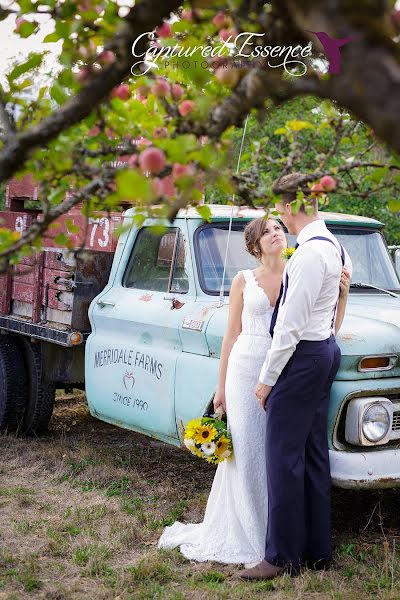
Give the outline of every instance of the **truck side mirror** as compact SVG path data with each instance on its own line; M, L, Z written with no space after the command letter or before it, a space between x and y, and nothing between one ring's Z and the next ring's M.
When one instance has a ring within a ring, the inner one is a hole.
M400 280L400 249L397 249L395 253L395 264L396 270L399 278Z

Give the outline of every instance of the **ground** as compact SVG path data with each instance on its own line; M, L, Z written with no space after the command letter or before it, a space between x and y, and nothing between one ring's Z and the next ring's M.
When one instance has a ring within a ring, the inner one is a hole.
M273 600L292 599L400 599L400 490L362 491L335 490L333 497L333 529L336 561L330 571L321 573L305 572L296 578L284 577L274 582L244 583L236 579L237 568L213 563L197 564L186 561L177 550L161 551L157 549L157 540L164 526L180 519L191 521L201 520L215 468L177 449L97 421L89 415L83 393L69 396L59 395L49 434L43 438L26 440L7 436L0 437L0 600L13 600L29 598L52 600L164 599L173 600L253 599L267 597Z

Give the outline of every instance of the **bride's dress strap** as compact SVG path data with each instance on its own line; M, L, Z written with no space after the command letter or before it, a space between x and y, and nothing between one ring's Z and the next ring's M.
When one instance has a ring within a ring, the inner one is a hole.
M251 283L253 279L253 275L252 270L248 269L240 271L244 277L246 283Z

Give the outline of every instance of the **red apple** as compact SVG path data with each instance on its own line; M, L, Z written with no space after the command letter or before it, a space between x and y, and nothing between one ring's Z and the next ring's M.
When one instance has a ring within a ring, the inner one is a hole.
M321 177L320 184L326 192L332 191L335 189L337 184L335 179L332 177L328 175Z
M181 13L181 19L188 21L192 21L193 17L193 11L190 9L183 9Z
M186 165L185 165L178 163L174 163L172 171L172 175L175 180L182 178L180 177L189 176L193 176L195 171L195 170L192 164Z
M130 89L128 84L121 84L117 86L111 91L111 97L120 98L120 99L125 101L129 99L131 94Z
M311 192L314 194L319 195L317 194L325 193L325 190L321 183L314 183L311 188Z
M88 136L93 137L99 135L101 131L100 127L97 125L95 125L89 130L88 135Z
M166 79L161 77L158 77L154 83L151 89L152 93L157 97L164 97L168 95L170 91L170 86Z
M159 38L169 38L173 36L173 32L172 28L170 24L166 22L165 21L162 25L156 28L156 33Z
M148 172L154 174L161 172L164 168L166 163L166 159L165 155L163 151L157 148L146 148L141 154L139 158L139 163L140 167L143 172Z
M171 94L173 98L173 99L178 100L183 96L184 92L184 91L181 85L174 83L171 87Z
M219 67L215 72L215 76L220 83L227 86L231 88L235 87L239 80L240 76L238 69L230 67Z
M107 64L111 64L115 62L116 58L113 52L109 50L105 50L100 53L100 54L98 58L99 62L100 62L105 65Z
M179 105L178 110L181 116L183 117L187 116L190 112L192 112L195 107L195 103L189 100L185 100Z
M77 81L81 83L85 81L90 77L91 73L92 72L90 67L81 67L77 74L75 76Z

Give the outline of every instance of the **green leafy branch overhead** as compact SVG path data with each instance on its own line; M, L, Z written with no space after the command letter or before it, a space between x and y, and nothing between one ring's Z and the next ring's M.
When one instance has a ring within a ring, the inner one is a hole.
M357 6L335 0L330 3L246 0L195 0L191 2L142 0L129 9L112 0L47 0L43 3L21 0L18 8L1 8L0 19L14 20L15 35L25 39L39 32L46 19L54 28L44 39L44 47L9 69L0 96L0 183L17 174L33 173L40 184L39 205L44 217L16 240L0 229L0 255L5 261L14 260L32 244L39 244L41 235L56 218L83 200L86 216L97 210L118 210L127 205L137 206L140 213L161 202L161 215L172 219L180 207L201 202L205 188L225 198L235 192L239 202L271 204L271 178L301 166L305 185L319 185L325 176L335 180L322 187L336 194L348 193L366 199L390 186L394 196L387 201L392 210L399 211L397 199L399 164L394 153L400 149L400 125L398 117L400 69L398 49L398 11L377 0L365 4L361 17ZM268 59L234 69L228 46L219 58L202 56L199 48L233 40L241 32L264 34L270 45L306 45L313 41L314 54L304 76L291 76L281 68L269 68ZM288 114L263 141L252 136L251 159L244 158L242 171L236 176L237 145L235 135L250 112L254 128L264 129L277 105L282 110L293 98L312 94L319 120ZM326 61L312 31L322 30L334 37L351 37L356 40L342 49L342 71L340 75L322 75L321 66ZM178 44L185 48L198 48L192 55L159 62L143 75L144 65L132 55L133 43L139 56L152 46L155 52ZM42 83L48 51L56 44L61 47L54 72ZM352 152L361 128L367 137L375 136L362 155ZM312 152L324 138L331 140L328 151Z

